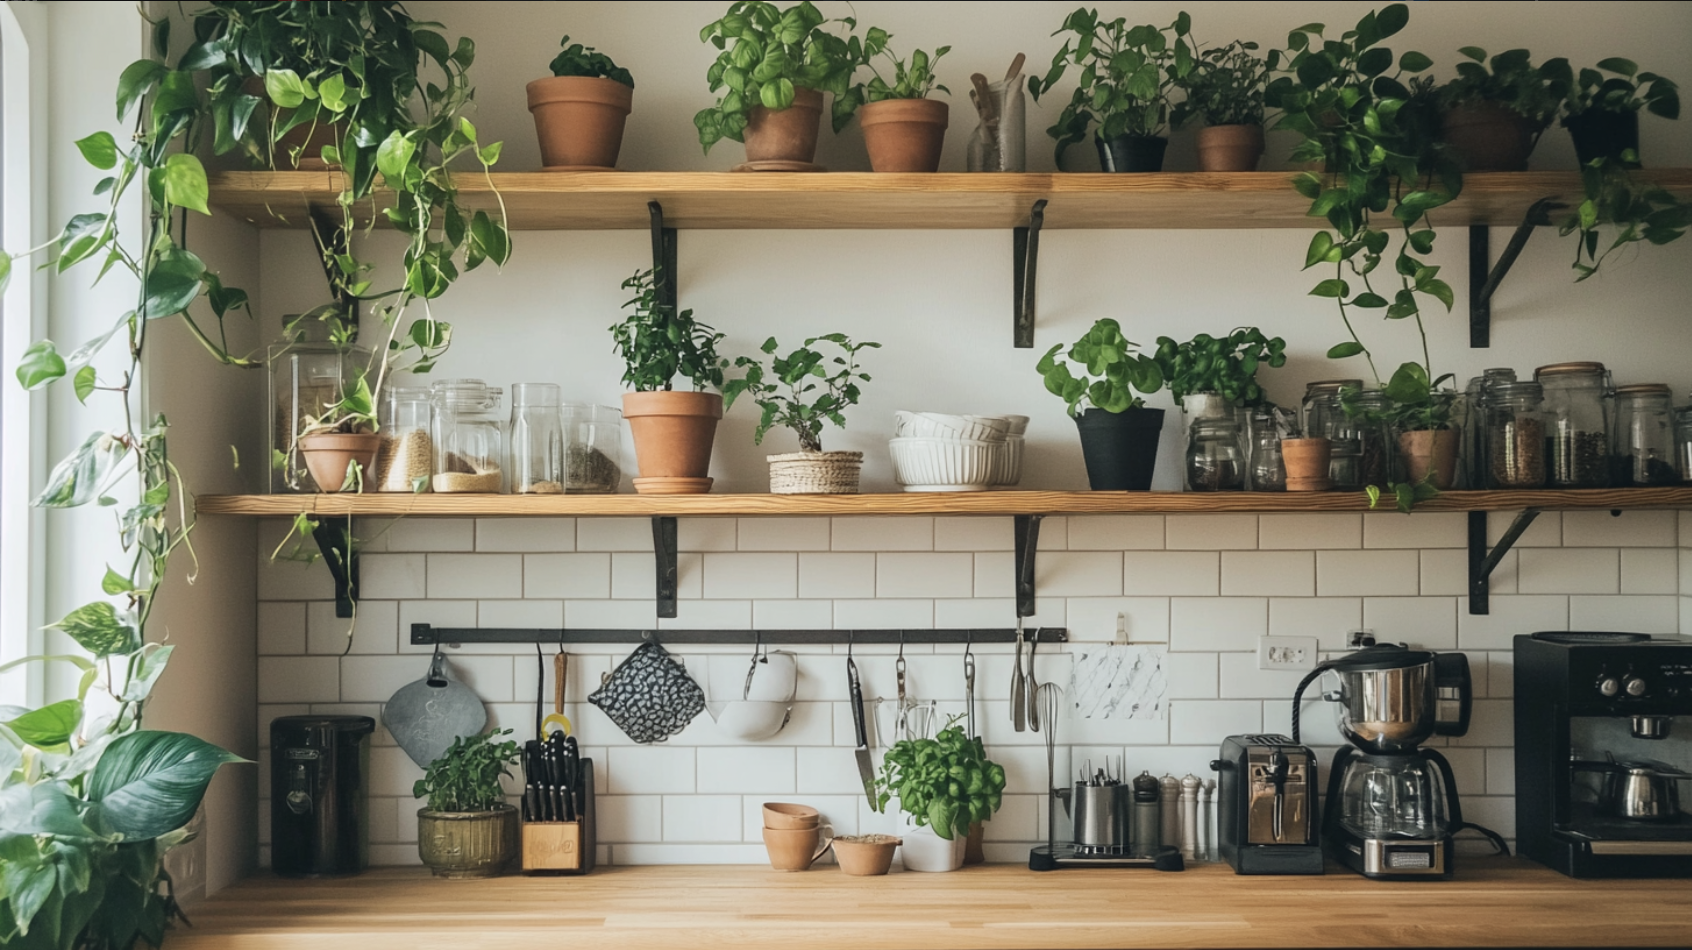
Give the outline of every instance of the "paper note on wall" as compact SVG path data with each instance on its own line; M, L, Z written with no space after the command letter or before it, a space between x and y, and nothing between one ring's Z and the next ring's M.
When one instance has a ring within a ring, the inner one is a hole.
M1083 719L1159 720L1167 718L1167 679L1162 663L1165 651L1162 647L1088 644L1075 649L1069 694L1073 702L1072 716Z

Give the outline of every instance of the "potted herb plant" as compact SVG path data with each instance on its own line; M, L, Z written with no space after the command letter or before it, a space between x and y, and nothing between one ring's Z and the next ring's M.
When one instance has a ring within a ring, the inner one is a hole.
M1101 319L1061 357L1062 344L1052 347L1035 366L1049 391L1063 400L1077 425L1092 491L1150 490L1165 410L1145 408L1142 396L1154 394L1163 387L1163 375L1155 359L1138 352L1138 344L1126 339L1117 320ZM1073 360L1077 371L1072 373L1069 360Z
M1562 113L1560 124L1569 130L1579 161L1584 167L1597 158L1623 159L1624 152L1634 151L1633 165L1638 168L1638 113L1643 110L1667 119L1678 119L1680 108L1677 85L1673 81L1651 72L1641 72L1634 62L1617 56L1599 61L1595 67L1574 71L1565 58L1548 61L1542 69L1555 91L1561 94Z
M1278 368L1286 363L1284 339L1266 337L1256 328L1239 328L1221 338L1202 333L1182 344L1169 337L1159 337L1154 357L1170 391L1182 407L1187 432L1185 460L1186 483L1189 490L1227 490L1244 488L1249 446L1247 435L1248 411L1266 403L1255 375L1262 365Z
M768 456L771 492L779 494L817 493L830 494L857 494L863 454L857 451L822 451L821 434L826 422L844 428L843 411L858 402L861 394L858 383L872 380L858 369L857 352L881 346L873 342L853 343L845 334L835 333L806 339L803 346L784 356L775 356L779 343L771 336L760 349L772 358L767 371L759 357L738 356L734 364L745 371L741 378L728 381L723 387L725 403L730 406L739 395L748 394L763 411L754 436L758 445L769 430L778 426L791 430L797 436L801 451ZM844 354L830 358L810 347L820 342L833 343Z
M710 92L721 93L716 104L695 114L694 123L706 154L722 138L745 143L748 162L740 169L764 171L818 171L813 163L824 92L833 93L832 122L837 133L848 123L859 101L850 92L851 77L865 56L859 37L842 38L826 28L840 23L848 33L857 27L854 17L829 20L808 0L784 9L763 0L735 0L725 16L703 27L699 37L721 51L707 73Z
M1169 95L1176 83L1192 71L1196 62L1190 41L1190 17L1183 11L1172 25L1162 29L1149 25L1129 27L1125 18L1102 22L1096 9L1080 8L1070 14L1056 35L1072 31L1076 38L1066 39L1044 77L1030 77L1027 88L1035 100L1054 87L1072 64L1081 74L1078 85L1048 134L1057 141L1056 155L1059 165L1068 146L1082 140L1092 126L1101 167L1106 171L1150 172L1161 171L1171 110Z
M1202 124L1197 133L1198 170L1206 172L1255 171L1264 150L1264 93L1268 72L1267 61L1256 54L1257 43L1236 40L1224 46L1200 51L1190 72L1175 79L1175 86L1185 92L1185 100L1174 108L1171 123L1178 128L1196 120Z
M724 397L705 388L723 389L725 360L719 359L715 347L725 336L694 320L692 310L680 310L659 300L655 271L639 271L621 285L638 293L623 306L633 311L620 323L610 328L615 348L626 365L622 381L635 391L623 395L623 413L634 441L640 476L633 481L637 492L647 494L688 494L709 492L712 480L707 476L716 426L724 411ZM674 388L679 378L692 386L692 391L678 391Z
M518 852L518 811L505 801L500 779L511 774L509 769L519 758L517 743L501 738L511 734L511 729L455 738L451 746L428 766L423 778L414 783L413 796L427 802L418 812L418 837L420 858L435 876L449 878L481 878L497 876Z
M1453 418L1458 393L1445 386L1455 378L1450 373L1431 380L1428 367L1415 361L1401 364L1380 391L1340 390L1340 405L1347 417L1360 427L1371 427L1396 436L1399 466L1386 480L1385 488L1393 493L1398 510L1409 513L1415 504L1451 488L1455 482L1459 437ZM1364 487L1373 507L1379 503L1382 486L1373 484Z
M1512 49L1489 58L1485 50L1471 46L1458 49L1469 61L1457 63L1458 77L1438 88L1442 112L1442 137L1468 171L1525 171L1528 159L1539 138L1561 105L1543 69L1533 66L1528 49Z
M544 167L548 170L614 170L628 116L631 110L634 81L628 70L618 66L610 57L580 43L571 44L568 34L561 41L561 50L550 64L551 76L532 81L526 85L528 108L534 119Z
M876 811L882 812L893 797L910 828L902 836L902 858L907 871L953 871L962 866L966 841L973 823L987 821L999 809L1006 780L1004 767L987 759L981 739L969 737L954 721L932 738L902 739L885 753L882 770L875 782L877 790Z
M938 169L945 132L949 121L949 104L927 97L936 89L949 95L949 89L937 83L933 68L950 49L949 45L937 48L932 57L922 50L914 50L908 61L899 59L886 45L891 36L879 28L868 29L863 46L864 62L875 76L854 93L863 97L858 113L872 170L879 172L934 172ZM890 84L875 67L875 57L884 56L892 65L893 79Z

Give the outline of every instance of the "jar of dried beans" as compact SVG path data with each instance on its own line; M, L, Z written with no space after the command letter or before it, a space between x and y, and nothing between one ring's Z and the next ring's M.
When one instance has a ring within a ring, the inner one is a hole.
M1548 485L1554 488L1594 488L1607 486L1610 478L1609 422L1606 404L1611 385L1609 373L1600 362L1569 362L1538 367L1534 378L1543 388L1545 409L1547 413L1546 458Z

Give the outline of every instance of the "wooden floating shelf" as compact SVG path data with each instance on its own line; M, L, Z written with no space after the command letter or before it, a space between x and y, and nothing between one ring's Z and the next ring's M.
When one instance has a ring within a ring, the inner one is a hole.
M603 495L343 494L261 495L203 495L196 498L196 512L203 515L290 516L305 513L324 515L728 517L787 516L1055 515L1231 512L1244 513L1369 511L1367 499L1362 493L1232 493L1005 491L1001 492L832 495L715 494L684 496ZM1458 511L1692 508L1692 487L1659 488L1450 492L1416 506L1418 511ZM1384 497L1381 512L1392 512L1390 499Z
M1306 214L1310 202L1291 189L1291 172L1111 174L1089 173L979 173L885 174L854 172L811 174L700 172L499 172L491 176L506 207L511 227L518 230L646 229L649 225L648 200L661 201L666 226L684 229L1004 229L1025 225L1033 201L1047 199L1044 229L1209 229L1314 228L1319 222ZM227 172L211 175L211 203L260 227L306 228L309 208L333 209L341 178L336 172ZM1469 174L1460 198L1433 214L1442 226L1481 225L1518 226L1534 201L1551 196L1568 201L1581 193L1576 172L1518 172ZM461 204L496 211L499 205L486 177L466 172L458 176ZM1692 168L1642 171L1639 176L1684 197L1692 195Z

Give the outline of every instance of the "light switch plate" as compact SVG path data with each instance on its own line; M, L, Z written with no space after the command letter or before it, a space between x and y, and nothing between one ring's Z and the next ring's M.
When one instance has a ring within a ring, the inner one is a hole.
M1258 654L1259 670L1313 670L1317 663L1318 637L1307 637L1266 636L1259 639Z

